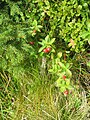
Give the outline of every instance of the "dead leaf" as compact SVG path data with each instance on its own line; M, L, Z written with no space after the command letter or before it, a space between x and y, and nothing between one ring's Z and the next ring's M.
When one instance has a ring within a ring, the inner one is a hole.
M73 39L70 39L70 43L67 45L70 47L75 48L76 43L75 42Z

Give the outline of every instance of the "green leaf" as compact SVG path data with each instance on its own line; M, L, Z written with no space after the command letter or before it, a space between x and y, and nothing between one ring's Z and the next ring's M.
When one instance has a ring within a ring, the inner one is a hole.
M66 86L65 88L64 86L60 88L60 91L63 92L66 90Z
M45 38L45 40L47 43L50 39L48 34Z
M44 26L39 25L37 26L39 29L43 27Z
M70 70L68 69L66 69L66 74L69 75L67 76L71 78L72 76L72 74Z
M66 83L66 85L70 85L70 79L65 79Z
M38 52L41 52L45 47L46 46L42 46L39 50Z
M50 2L46 0L45 3L47 6L50 6L49 3Z
M49 69L48 71L52 73L53 73L53 69Z
M55 38L51 39L51 41L49 43L50 45L55 42Z
M90 29L90 20L88 20L86 24L87 24L87 27L89 31Z
M38 42L39 44L43 46L45 44L42 42Z
M33 24L36 28L37 24L37 21L35 20L34 19Z
M62 52L59 52L57 55L58 58L61 58L62 56Z
M84 40L89 34L90 36L90 32L86 31L84 32L79 36L82 37Z
M87 66L90 67L90 60L88 63L87 61Z
M88 39L88 42L90 46L90 39Z
M17 13L18 15L20 11L18 5L14 4L12 5L11 3L11 13L9 13L13 16Z
M0 15L0 26L2 24L3 20L3 15Z

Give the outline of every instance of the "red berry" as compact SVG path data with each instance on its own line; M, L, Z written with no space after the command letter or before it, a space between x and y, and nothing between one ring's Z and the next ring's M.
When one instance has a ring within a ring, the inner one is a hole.
M65 96L67 96L69 92L67 91L69 90L65 90L64 93Z
M62 78L65 80L66 78L66 76L64 74Z
M48 53L48 51L46 47L43 51L44 53Z
M49 47L47 48L46 48L42 51L45 53L49 53L51 50L51 48Z
M51 50L51 48L49 47L47 48L46 48L49 53Z
M34 42L32 41L28 43L31 45L34 45Z
M36 33L36 30L33 30L33 33Z

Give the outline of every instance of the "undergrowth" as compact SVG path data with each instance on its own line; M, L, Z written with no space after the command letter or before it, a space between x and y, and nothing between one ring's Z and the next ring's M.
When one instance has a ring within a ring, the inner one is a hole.
M0 99L0 120L85 120L85 118L88 112L89 108L87 101L86 94L84 90L80 90L80 88L76 87L71 91L68 96L64 96L61 92L60 94L58 87L57 89L54 84L55 80L55 76L51 75L47 76L47 75L40 76L42 75L38 72L38 70L33 68L33 69L30 70L33 72L22 73L19 77L18 82L15 81L9 74L5 72L1 72L0 75Z

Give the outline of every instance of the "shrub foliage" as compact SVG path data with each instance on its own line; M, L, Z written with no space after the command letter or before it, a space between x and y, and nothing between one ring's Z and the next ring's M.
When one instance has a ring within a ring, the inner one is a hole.
M55 37L55 46L58 51L63 50L73 51L76 52L80 52L85 50L85 44L87 44L87 40L86 42L82 37L81 39L81 35L87 28L86 24L89 19L90 10L89 9L89 0L60 0L13 0L1 0L0 3L0 70L8 71L10 73L14 75L14 77L19 74L19 70L21 72L34 63L41 56L38 52L40 46L39 42L43 42L42 41L43 38L43 41L48 34L51 39ZM34 42L35 44L34 45L30 45L29 42Z

